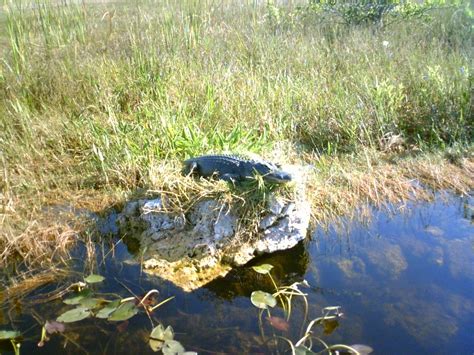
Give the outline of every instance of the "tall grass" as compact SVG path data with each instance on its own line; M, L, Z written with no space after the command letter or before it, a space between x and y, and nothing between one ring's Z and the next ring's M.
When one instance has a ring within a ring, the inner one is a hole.
M5 216L16 213L5 209L8 204L26 209L28 195L44 203L46 191L73 191L115 189L131 189L149 184L154 166L165 160L179 160L192 155L215 151L254 152L270 156L277 143L289 154L278 158L285 161L306 159L312 162L315 156L388 149L386 142L395 136L403 150L433 150L468 144L473 142L472 95L472 19L463 7L448 7L382 27L369 24L352 25L329 20L307 7L259 2L211 1L151 1L93 4L63 1L6 2L0 21L0 150L3 174L0 182Z

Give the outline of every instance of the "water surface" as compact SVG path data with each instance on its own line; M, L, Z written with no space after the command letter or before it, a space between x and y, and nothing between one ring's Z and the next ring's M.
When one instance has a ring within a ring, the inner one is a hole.
M366 344L374 348L374 354L472 354L474 350L474 296L474 198L450 197L444 200L438 198L434 203L421 203L405 206L404 213L374 211L372 222L364 224L347 223L345 228L332 227L329 231L317 230L309 240L288 251L277 253L255 260L253 264L270 263L276 266L272 272L277 282L282 285L306 279L311 287L305 288L310 306L309 316L313 318L320 316L323 307L341 305L345 316L338 322L315 333L329 343ZM232 271L227 277L214 281L203 288L192 293L184 293L168 282L142 273L138 264L129 261L133 258L131 251L137 250L131 239L127 243L117 242L113 253L104 258L98 258L98 272L106 277L106 281L94 288L99 292L115 293L127 298L131 292L140 295L151 289L160 289L160 299L175 295L173 300L154 312L152 322L173 326L177 338L187 349L205 353L265 353L269 351L262 343L258 323L258 313L249 300L251 292L258 289L272 291L271 282L263 275L257 274L248 266ZM152 353L147 344L148 335L152 327L147 315L139 314L123 325L98 319L88 319L68 325L64 337L55 335L41 348L37 347L41 332L41 321L53 319L70 307L58 300L45 303L34 304L46 294L60 285L47 285L21 301L5 303L0 311L0 329L19 329L24 337L21 349L23 354L77 353L106 354ZM296 302L288 331L273 331L296 341L298 337L303 315L301 303ZM74 270L82 272L85 248L79 248L75 255ZM272 334L268 322L264 319L266 335ZM271 315L283 316L281 309L275 308ZM71 277L68 282L81 280L80 273Z

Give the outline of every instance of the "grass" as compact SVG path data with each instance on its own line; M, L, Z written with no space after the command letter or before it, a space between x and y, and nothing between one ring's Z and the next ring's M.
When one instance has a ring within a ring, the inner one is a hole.
M166 164L176 167L182 159L202 153L226 151L255 153L286 163L312 164L316 167L309 188L317 222L350 212L361 203L401 202L408 198L429 196L425 187L446 188L465 193L473 188L472 49L472 11L464 6L447 6L385 25L333 22L332 14L297 4L284 5L189 0L180 2L150 0L131 3L83 4L35 1L30 4L6 1L0 22L0 159L1 165L0 194L0 266L7 265L13 256L29 264L48 263L55 249L67 251L81 226L57 228L58 222L44 217L44 206L67 203L99 212L130 197L138 189L160 190L170 194L188 191L180 206L207 189L210 194L228 196L229 187L205 182L188 187L175 168L163 170Z

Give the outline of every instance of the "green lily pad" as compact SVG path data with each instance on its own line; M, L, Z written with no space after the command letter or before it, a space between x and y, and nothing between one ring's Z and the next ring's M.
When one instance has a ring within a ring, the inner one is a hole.
M92 291L89 289L85 289L79 292L74 296L64 300L63 302L70 305L75 305L79 304L82 299L87 298L92 294Z
M138 313L138 309L133 302L125 302L120 305L114 312L112 312L108 318L109 321L123 321L128 319L132 317L136 314Z
M85 319L91 315L91 313L89 309L85 307L81 306L74 309L68 311L59 316L57 319L58 322L62 322L67 323L74 322Z
M261 274L266 274L270 273L270 272L273 268L273 266L269 264L261 264L263 265L254 266L252 267L254 271L255 271Z
M263 309L267 309L269 305L269 307L273 307L275 306L277 302L275 298L270 294L262 291L253 291L251 295L251 300L252 304L259 308Z
M185 351L184 347L181 344L181 343L173 339L171 340L167 340L164 344L163 348L162 349L163 355L170 355L183 354Z
M84 307L89 309L93 309L97 308L102 304L103 304L105 300L100 298L84 298L79 300L79 304Z
M169 326L165 329L163 325L160 324L154 328L153 329L150 335L150 339L149 344L151 348L154 352L156 352L162 349L165 343L165 342L169 341L174 340L174 332L171 326Z
M120 304L120 300L115 300L115 301L108 303L106 306L99 310L95 316L95 317L103 319L107 318L117 309Z
M14 339L20 336L22 334L18 331L10 330L0 330L0 340L5 340Z
M89 284L102 282L105 278L103 276L95 274L92 274L90 275L84 279Z

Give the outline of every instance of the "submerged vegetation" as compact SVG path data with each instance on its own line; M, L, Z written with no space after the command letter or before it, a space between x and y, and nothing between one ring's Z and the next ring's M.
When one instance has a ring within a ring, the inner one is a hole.
M311 164L309 193L314 205L314 218L319 224L342 213L352 213L360 203L402 202L408 198L430 196L425 187L446 188L465 193L474 187L472 96L472 10L463 3L389 4L373 7L368 1L359 7L343 2L290 2L281 6L277 2L193 1L141 1L131 3L89 4L73 2L6 2L0 13L0 156L0 265L15 273L25 265L41 267L62 259L84 225L70 222L84 210L100 212L146 190L181 197L175 207L184 208L208 189L210 194L229 196L229 185L199 182L187 189L178 167L182 159L198 154L227 151L259 154L282 163ZM10 267L17 260L20 266Z
M152 330L147 338L149 345L154 352L160 351L164 354L183 354L192 355L196 352L185 352L184 348L174 337L174 331L170 325L166 328L160 323L155 326L156 318L154 311L175 297L170 297L158 303L159 290L153 289L142 296L134 295L123 299L116 294L113 295L114 299L106 299L110 294L101 294L94 291L94 284L102 283L105 279L102 275L92 274L85 277L83 281L74 282L55 292L43 301L47 302L68 295L69 297L63 299L64 304L76 307L63 312L54 320L45 320L38 314L35 319L40 323L41 335L37 347L43 347L56 334L63 337L63 348L72 347L77 351L88 353L81 345L81 339L74 334L76 330L70 324L79 322L89 318L95 318L97 322L101 320L106 320L116 325L116 330L120 333L126 332L129 324L129 320L140 313L145 313L151 325ZM8 341L16 355L20 354L20 332L11 330L0 330L0 343Z
M306 281L300 282L296 282L288 286L278 286L271 274L273 266L269 264L261 264L263 265L253 266L253 270L259 274L268 275L275 289L273 294L262 291L254 291L251 295L251 301L253 305L260 309L259 316L259 326L262 338L262 343L266 344L269 352L279 354L279 343L282 342L289 346L292 354L322 354L326 353L331 354L338 354L337 350L344 350L350 354L366 355L370 353L374 350L368 346L359 344L350 346L342 344L329 345L322 339L314 334L313 328L320 326L324 331L324 335L331 334L339 325L338 321L342 317L341 306L336 306L324 307L322 310L323 315L312 320L307 324L305 324L308 319L308 306L307 295L299 289L309 285ZM294 342L287 338L281 335L277 335L274 331L284 332L288 332L290 327L290 320L295 301L298 297L303 300L304 310L304 315L298 340ZM266 319L273 330L273 336L269 339L266 338L264 330L264 323L261 317L265 311L268 314ZM272 315L270 309L276 306L279 302L284 314L284 318ZM315 342L323 349L315 353Z

